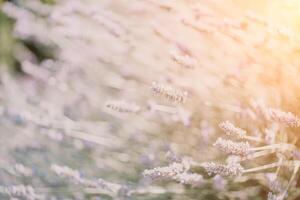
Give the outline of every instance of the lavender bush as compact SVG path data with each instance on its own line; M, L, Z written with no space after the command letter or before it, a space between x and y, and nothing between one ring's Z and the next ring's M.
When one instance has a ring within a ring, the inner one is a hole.
M1 3L0 26L1 30L0 57L0 131L1 150L0 173L0 199L54 200L144 199L249 199L290 200L299 198L298 177L300 158L297 130L300 125L298 106L300 83L299 37L297 29L299 2L278 0L273 1L211 0L114 0L61 0L57 1L15 0Z

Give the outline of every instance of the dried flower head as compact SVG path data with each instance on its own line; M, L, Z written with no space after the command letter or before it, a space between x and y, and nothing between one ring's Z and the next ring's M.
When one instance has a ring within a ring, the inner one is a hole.
M182 173L177 175L176 175L174 179L183 184L191 185L193 187L198 187L202 185L203 185L204 182L203 177L202 175L194 173Z
M27 177L32 176L33 172L30 168L26 167L23 165L19 163L18 163L14 165L14 170L18 173L22 175Z
M116 111L122 113L135 113L141 110L139 106L132 103L129 103L124 101L110 100L111 101L107 101L106 100L105 107L114 111Z
M75 180L80 180L80 175L79 171L75 170L72 169L66 166L61 166L54 164L51 165L51 170L55 172L58 176L64 177L71 178Z
M108 190L114 193L118 193L123 187L123 186L116 183L112 183L102 179L98 179L97 181L97 185L98 189L100 186L100 188Z
M225 133L226 134L229 136L234 136L242 139L243 138L246 136L246 131L237 127L236 127L231 123L228 121L226 121L221 123L220 122L219 126Z
M218 138L214 145L216 147L223 152L229 154L237 155L241 156L245 156L249 154L250 152L250 146L248 142L234 142L230 140L226 140L222 138Z
M282 184L278 179L276 173L266 173L265 175L267 182L267 184L269 188L272 192L277 193L277 194L283 192L284 190L284 188Z
M10 186L0 186L0 193L5 194L6 194L12 197L16 197L21 198L27 200L34 200L43 199L45 198L41 195L36 194L36 193L33 187L32 186L20 185L14 185Z
M286 112L276 109L269 108L267 113L270 120L275 121L273 122L281 123L286 126L294 127L298 127L300 124L300 119L296 116L290 112Z
M187 54L185 54L183 55L175 51L171 51L170 53L171 57L175 62L184 67L190 69L194 69L197 65L198 63L196 59L191 56Z
M239 164L228 164L230 165L217 164L213 162L206 162L202 164L202 167L206 170L209 175L218 175L216 174L223 176L227 177L227 176L231 177L235 176L239 176L243 171L243 167Z
M145 177L149 177L153 180L164 179L172 179L177 175L186 171L187 170L188 170L187 166L182 163L173 163L168 166L164 167L158 167L153 169L147 170L144 171L143 174Z
M186 100L188 96L188 95L187 91L182 91L178 89L174 88L173 87L169 85L159 84L155 82L153 82L151 88L152 92L156 94L164 97L170 101L178 103L184 103Z
M51 167L52 170L58 175L62 177L70 178L77 184L79 184L85 187L91 188L95 188L104 190L117 194L123 187L123 186L118 184L109 182L102 179L92 180L81 177L79 172L66 166L61 166L54 164L52 164Z

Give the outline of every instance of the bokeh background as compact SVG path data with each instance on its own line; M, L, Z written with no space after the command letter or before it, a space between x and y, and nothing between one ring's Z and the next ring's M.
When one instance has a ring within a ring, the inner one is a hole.
M265 199L268 189L257 179L234 184L231 180L207 178L207 184L199 189L188 187L172 182L151 183L142 176L143 170L167 164L165 154L170 150L178 154L192 157L199 162L226 159L211 145L221 133L217 125L227 119L254 134L262 134L266 127L252 117L251 102L258 101L270 106L299 114L300 67L299 44L300 2L296 0L161 0L24 0L2 1L0 15L0 118L0 185L31 185L47 199L181 199ZM154 187L147 192L131 197L117 197L86 190L56 175L50 170L52 164L67 166L80 171L86 178L100 178L132 188L139 187ZM152 82L168 84L188 92L187 102L179 105L153 95L150 89ZM138 113L122 114L108 111L104 104L112 99L132 102L142 107ZM192 58L194 66L190 67L174 61L173 52ZM152 110L155 104L163 105L174 108L180 107L181 112L176 113ZM297 129L290 129L285 140L297 137ZM246 16L250 11L260 19L252 19ZM292 194L290 199L297 199L297 189ZM4 193L1 199L11 199ZM31 173L24 173L24 167Z

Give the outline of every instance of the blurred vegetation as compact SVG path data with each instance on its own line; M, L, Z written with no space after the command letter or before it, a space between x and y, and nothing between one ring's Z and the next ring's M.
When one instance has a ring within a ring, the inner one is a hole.
M51 193L60 199L67 198L74 198L77 188L50 173L48 169L51 163L62 163L73 168L82 170L92 177L101 177L113 181L130 185L140 184L142 170L164 164L164 154L171 144L177 147L179 152L201 160L216 158L224 160L224 155L220 154L213 150L210 144L203 142L199 125L202 120L210 120L211 125L215 125L224 118L234 118L232 113L223 110L222 106L236 103L236 107L240 106L239 98L243 93L257 91L256 95L260 96L258 87L262 87L261 93L269 97L275 102L271 92L267 95L268 88L259 83L254 75L253 71L246 71L236 74L222 65L232 65L217 59L217 64L210 63L208 67L200 65L203 69L194 73L169 63L171 59L167 58L170 45L166 42L182 39L179 43L194 37L194 31L181 25L189 34L176 38L175 34L166 35L171 37L164 40L152 32L147 36L149 18L153 19L153 14L158 10L163 13L161 7L149 6L149 16L143 17L136 17L132 22L130 17L126 18L129 11L144 14L139 10L140 2L136 1L137 8L132 8L126 4L125 11L121 9L125 1L115 2L111 0L112 8L119 12L120 16L108 15L112 20L89 29L93 24L85 21L85 17L80 18L74 13L74 24L79 23L87 30L96 29L94 38L85 41L75 35L74 48L77 52L73 52L72 39L68 32L61 36L62 41L67 41L65 52L67 56L56 60L57 47L48 45L29 38L23 39L13 37L13 27L16 22L0 11L0 64L1 70L9 71L14 74L22 74L24 78L21 82L17 79L7 83L5 92L12 91L12 97L6 99L6 104L17 110L21 107L25 110L41 112L43 116L48 108L50 115L56 111L69 120L74 118L80 125L81 121L99 121L104 124L109 122L110 130L105 134L116 136L113 140L118 140L127 144L115 147L110 144L104 147L93 146L88 142L77 140L65 139L61 142L53 141L40 134L33 137L37 144L27 147L13 148L9 150L11 158L33 169L36 173L34 180L22 179L21 183L49 186ZM190 127L183 126L181 122L172 124L170 118L163 115L152 118L148 116L134 116L122 121L104 112L100 108L107 98L131 98L144 103L147 108L149 97L145 89L151 81L172 79L172 75L179 80L186 75L191 75L190 82L181 82L195 87L194 93L196 98L192 101L190 109L194 115L190 118L194 124ZM165 193L157 195L153 194L136 196L135 199L152 200L213 199L226 199L223 191L214 190L212 184L208 183L200 189L188 187L184 194ZM21 46L34 55L34 63L36 71L42 68L52 76L50 81L41 80L33 74L23 73L20 61L15 58L16 49ZM29 132L38 133L46 127L39 124L35 128L30 127L30 123L23 119L22 114L10 116L9 120L2 122L9 127L1 137L20 134L16 127L23 129L30 128ZM245 10L250 8L262 14L266 14L267 1L255 1L233 0L241 9ZM157 30L163 29L170 24L159 20L165 16L169 20L174 18L170 12L156 18ZM249 185L258 185L258 182L249 182L228 188L233 192ZM122 25L133 35L122 37L115 33L119 30L119 22L122 31ZM20 106L11 101L20 98L13 93L21 93L26 90L24 100ZM240 87L244 77L249 79L250 75L254 77L248 89ZM214 46L212 50L207 50L218 56L220 51L231 49L230 43L228 49ZM252 132L254 128L248 121L242 123L243 119L235 116L239 122ZM208 39L202 41L200 36L199 44L186 43L192 47L205 46ZM209 108L204 105L203 99L217 104L216 108ZM263 199L250 191L248 199L258 200ZM53 68L42 67L38 65L50 60ZM231 83L221 85L224 77L224 81L228 77L234 79ZM241 100L241 108L248 104L248 93L246 98ZM40 0L45 4L55 5L55 0ZM268 74L262 65L262 70L258 72L258 77ZM32 91L22 88L23 84L32 84ZM5 178L1 183L13 182L5 174ZM82 63L77 64L76 56L84 58ZM89 129L101 134L102 130L95 130L96 124ZM158 182L160 186L170 186L165 182ZM260 192L265 195L267 188L262 187ZM92 195L87 195L81 199L92 199ZM81 44L87 45L88 49L81 49ZM62 86L69 86L69 90L64 91ZM104 200L112 198L103 195ZM164 66L175 66L172 69ZM274 88L279 90L275 82ZM55 66L57 60L59 67ZM229 54L224 54L226 59ZM171 76L165 75L170 72Z
M19 62L15 58L15 48L17 44L21 45L25 45L32 53L34 53L38 60L41 61L48 58L53 58L53 51L52 47L45 46L35 41L27 40L22 40L18 39L13 36L13 32L14 20L10 18L4 13L0 9L0 60L1 68L6 71L7 70L12 73L18 73L22 72ZM55 4L55 0L40 0L42 3L51 5ZM7 0L0 0L0 7L5 1ZM10 1L14 3L14 0Z
M2 67L5 66L10 66L15 67L16 65L16 60L14 59L13 52L15 41L15 40L12 35L13 21L13 20L9 18L1 11L0 12L0 62Z

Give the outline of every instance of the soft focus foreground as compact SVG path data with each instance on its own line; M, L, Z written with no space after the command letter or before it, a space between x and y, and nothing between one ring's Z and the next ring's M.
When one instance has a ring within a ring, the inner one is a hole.
M299 51L300 40L297 29L300 4L294 0L255 1L229 0L162 0L66 0L56 1L16 0L1 4L0 27L0 56L1 60L0 94L1 154L0 165L0 199L58 199L179 199L299 199L298 180L298 169L300 165L300 155L297 131L300 124L299 114L300 64Z

